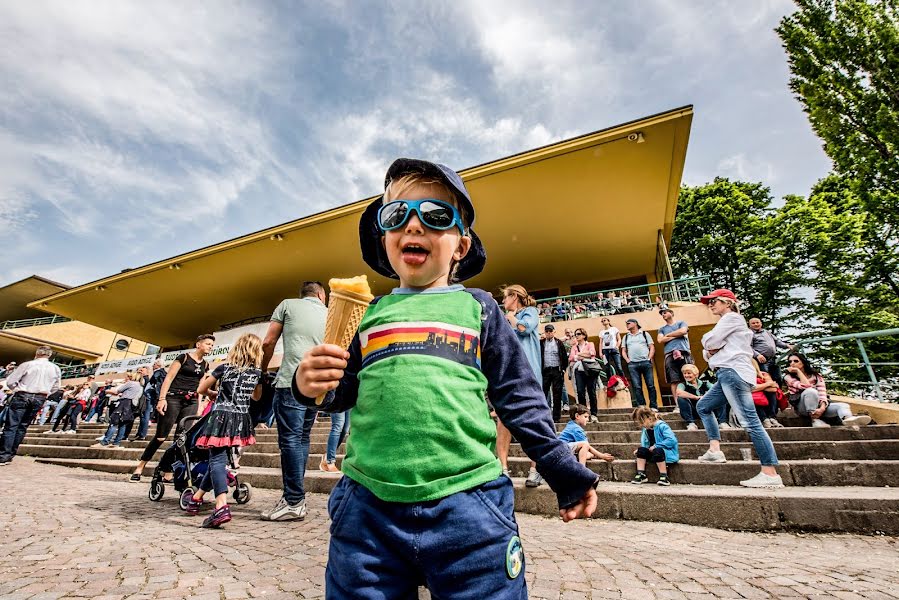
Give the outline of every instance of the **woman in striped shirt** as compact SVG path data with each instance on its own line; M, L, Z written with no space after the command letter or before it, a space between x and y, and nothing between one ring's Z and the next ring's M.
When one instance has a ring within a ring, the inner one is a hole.
M812 427L821 428L831 427L823 418L837 418L846 426L856 425L861 426L867 425L872 419L866 415L853 416L848 404L840 402L831 402L828 398L824 378L809 362L806 356L800 353L793 353L788 356L787 373L784 378L788 387L790 403L800 416L809 416L812 420Z

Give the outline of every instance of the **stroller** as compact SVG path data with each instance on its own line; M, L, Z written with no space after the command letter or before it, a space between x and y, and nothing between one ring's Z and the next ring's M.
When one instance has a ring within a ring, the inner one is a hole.
M208 450L196 448L196 442L210 413L203 416L187 416L180 421L178 431L171 446L165 451L153 473L149 490L149 499L155 502L161 501L165 493L165 483L163 473L169 471L173 473L172 483L176 492L180 492L179 503L181 508L186 509L188 500L195 494L203 477L208 469ZM228 476L228 486L234 488L233 497L237 504L247 504L252 496L252 486L245 482L240 482L234 466L233 449L228 448L229 471Z

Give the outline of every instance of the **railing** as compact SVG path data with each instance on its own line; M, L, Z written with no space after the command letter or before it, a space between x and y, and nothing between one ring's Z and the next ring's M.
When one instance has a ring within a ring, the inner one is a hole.
M832 344L842 342L855 342L861 361L849 362L826 362L827 369L841 368L853 368L866 373L868 381L847 379L836 377L826 379L830 383L846 386L848 390L865 396L864 390L870 389L870 395L882 402L899 402L899 377L893 375L879 379L875 371L875 367L899 367L899 361L870 361L863 339L891 337L899 336L899 329L887 329L800 340L794 342L792 351L800 351L808 355L807 348L812 347L811 352L833 352ZM894 358L899 358L899 349L893 352ZM780 355L778 359L788 356L788 352ZM898 349L899 343L890 346Z
M634 286L629 286L554 297L538 300L538 308L541 313L541 322L559 321L617 314L639 312L656 308L659 303L657 299L661 298L662 302L697 302L701 296L709 293L712 289L708 276L700 276Z
M63 316L53 315L46 317L41 317L29 319L11 320L0 322L0 330L12 329L16 328L27 327L57 323L68 322L72 320L72 319Z

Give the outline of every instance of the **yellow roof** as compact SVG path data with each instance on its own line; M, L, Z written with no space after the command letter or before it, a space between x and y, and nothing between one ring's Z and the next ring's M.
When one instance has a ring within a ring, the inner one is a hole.
M486 270L465 284L494 291L502 283L521 283L531 290L625 278L654 273L658 231L670 240L693 112L690 105L459 171L477 207L475 227L488 252ZM374 293L387 293L396 283L373 273L362 261L358 238L358 216L373 197L115 275L43 298L28 305L167 346L187 343L197 335L249 317L269 314L281 298L296 297L300 281L368 274Z
M69 289L69 286L52 281L38 276L33 275L19 281L8 284L0 288L0 321L27 319L47 316L42 312L34 308L28 308L26 304L58 292Z

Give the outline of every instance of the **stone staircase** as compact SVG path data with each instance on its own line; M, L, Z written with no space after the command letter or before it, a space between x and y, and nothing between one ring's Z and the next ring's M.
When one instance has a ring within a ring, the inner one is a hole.
M586 428L592 445L619 458L615 462L589 461L588 466L600 476L598 516L602 518L664 521L731 529L836 531L899 534L899 490L896 486L899 481L899 425L876 425L860 428L812 429L806 421L788 415L781 419L786 428L768 430L781 462L779 470L786 487L778 490L748 490L738 484L758 472L758 461L742 461L740 449L753 447L742 430L722 430L722 448L730 462L723 464L704 464L694 460L708 448L704 431L688 431L678 414L662 413L679 438L682 461L670 468L671 488L647 484L636 486L628 483L636 471L632 453L639 443L640 431L629 419L629 409L608 409ZM31 426L19 453L36 457L39 462L124 474L129 472L140 456L144 442L126 442L121 449L91 448L106 426L81 424L78 434L45 434L46 427ZM257 444L248 449L241 460L241 478L259 488L281 488L280 461L275 430L257 429ZM530 464L519 445L512 444L509 463L516 489L516 511L557 517L556 497L546 485L526 489L524 482ZM341 476L317 469L325 450L329 429L327 418L314 425L305 488L311 493L328 493ZM649 466L650 481L656 481L655 467ZM342 460L343 446L338 451L338 466ZM152 473L152 462L144 474Z

